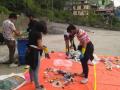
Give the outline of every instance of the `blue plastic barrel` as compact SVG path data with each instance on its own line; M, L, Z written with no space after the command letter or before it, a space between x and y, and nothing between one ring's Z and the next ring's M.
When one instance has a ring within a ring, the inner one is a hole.
M19 61L20 64L23 65L25 64L25 55L27 47L28 41L27 39L18 39L17 42L18 53Z

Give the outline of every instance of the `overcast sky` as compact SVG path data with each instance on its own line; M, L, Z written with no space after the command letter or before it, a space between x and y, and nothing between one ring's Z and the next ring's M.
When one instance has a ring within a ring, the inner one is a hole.
M115 2L114 3L115 7L120 6L120 0L111 0Z

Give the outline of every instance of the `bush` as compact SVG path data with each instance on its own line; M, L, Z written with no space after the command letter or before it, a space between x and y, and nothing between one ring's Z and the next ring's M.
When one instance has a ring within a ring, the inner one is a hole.
M7 14L11 12L6 8L4 6L0 6L0 13L2 13Z
M54 10L54 19L53 20L57 22L68 23L71 21L72 16L71 12L60 10Z

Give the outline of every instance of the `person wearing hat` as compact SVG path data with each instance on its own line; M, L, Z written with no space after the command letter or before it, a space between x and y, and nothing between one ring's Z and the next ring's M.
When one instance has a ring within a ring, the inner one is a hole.
M17 14L13 13L10 14L8 19L3 21L3 26L2 24L3 30L3 36L5 40L5 44L6 43L9 50L9 59L8 64L10 64L10 67L15 67L19 65L15 64L15 60L14 57L16 46L15 35L18 35L16 36L20 35L20 33L16 28L14 24L17 19Z

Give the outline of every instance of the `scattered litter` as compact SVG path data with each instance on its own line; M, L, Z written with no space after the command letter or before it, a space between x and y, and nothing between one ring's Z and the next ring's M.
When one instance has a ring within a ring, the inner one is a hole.
M59 81L54 81L52 84L53 87L58 87L59 88L63 87L63 84Z
M119 70L120 66L120 58L116 57L103 57L102 55L101 59L101 63L102 61L104 63L107 70L112 70L114 68L118 68Z
M72 49L71 49L67 58L68 59L72 60L76 62L80 62L79 55L80 57L81 52L79 50L75 51Z
M71 83L75 82L74 78L76 77L74 76L78 76L81 74L77 73L73 73L58 69L54 68L46 68L46 70L44 72L44 77L42 78L46 79L45 82L49 82L50 83L55 87L59 87L63 88ZM53 76L51 74L52 72ZM58 76L60 77L57 77Z

